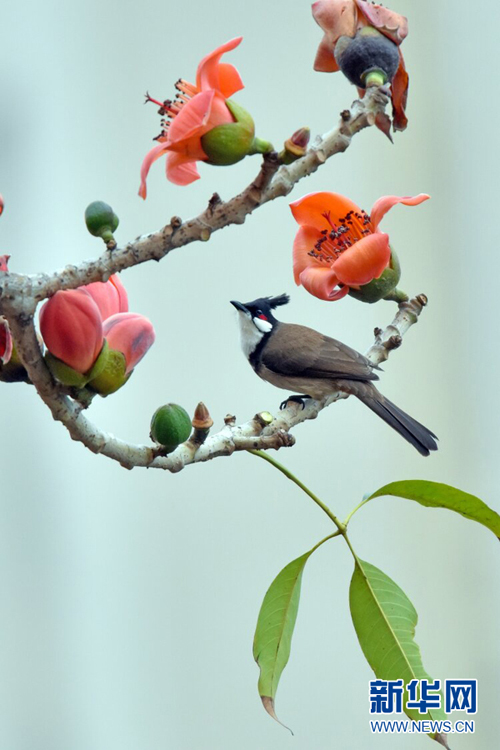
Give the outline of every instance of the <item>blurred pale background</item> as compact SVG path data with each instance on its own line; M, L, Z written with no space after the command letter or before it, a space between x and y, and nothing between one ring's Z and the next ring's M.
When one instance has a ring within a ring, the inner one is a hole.
M324 515L279 474L250 455L237 455L173 475L139 469L129 472L73 443L29 387L1 385L0 632L0 750L230 750L425 747L424 736L372 736L368 730L367 683L372 674L358 646L346 602L353 561L340 541L320 549L306 571L292 654L278 693L277 712L295 731L294 739L263 712L256 690L257 670L250 652L259 603L276 572L332 529ZM482 2L480 27L467 3L394 0L394 9L410 17L410 35L403 48L410 74L409 129L391 144L376 130L367 131L292 194L328 189L344 193L368 210L379 195L430 192L433 200L415 209L397 207L383 222L403 262L403 288L429 295L430 305L385 368L381 390L440 435L440 453L425 460L353 398L296 430L297 446L278 455L342 517L368 491L394 479L423 478L453 483L499 508L499 392L497 199L499 101L490 94L497 66L498 5ZM171 96L177 77L192 79L201 56L240 33L245 42L228 59L238 66L246 87L236 98L254 114L259 135L279 145L299 126L309 125L314 135L328 130L356 93L342 76L315 73L311 67L321 32L310 16L309 3L211 1L46 3L9 3L3 7L0 75L2 96L0 188L7 205L0 226L0 251L12 254L11 270L29 272L48 270L95 256L102 248L85 230L82 211L92 199L111 202L121 219L118 237L121 242L164 225L174 213L186 218L201 211L215 189L226 199L246 185L259 169L256 157L227 170L201 166L201 181L180 189L165 181L162 161L153 166L146 203L137 198L140 163L160 125L155 107L142 105L144 91L161 99ZM92 419L115 434L135 442L147 441L150 415L159 404L174 400L190 410L203 398L219 427L227 411L244 421L260 409L276 410L283 395L254 376L239 350L234 312L227 301L291 291L292 302L281 317L316 327L364 351L371 344L373 327L391 321L393 305L366 306L349 299L323 304L292 284L290 247L296 229L284 199L260 209L244 225L219 231L208 244L195 244L173 253L159 265L147 264L123 274L133 310L149 316L156 326L157 342L124 390L92 406ZM427 670L436 677L478 677L481 690L475 737L453 737L452 747L490 750L498 738L498 544L490 532L455 515L387 498L368 506L352 523L352 539L360 555L383 569L405 589L420 614L417 636Z

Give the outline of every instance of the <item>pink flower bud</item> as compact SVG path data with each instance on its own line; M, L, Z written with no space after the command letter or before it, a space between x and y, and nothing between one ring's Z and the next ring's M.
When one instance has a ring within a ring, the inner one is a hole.
M8 262L11 256L9 255L1 255L0 258L0 272L8 272Z
M45 303L40 312L40 329L45 343L50 353L78 372L83 374L89 371L98 357L103 345L103 333L101 317L98 306L87 292L79 289L73 290L59 291Z
M106 283L100 282L95 282L79 288L87 292L93 299L99 309L103 321L115 314L119 313L128 312L128 302L127 293L117 274L113 274Z
M0 216L3 212L4 208L4 200L2 195L0 193Z
M144 356L155 340L155 335L153 327L150 321L142 315L134 313L120 313L114 315L106 320L103 325L103 332L110 349L119 351L124 355L126 362L126 374L132 371L138 363Z
M0 363L4 364L8 363L12 355L12 339L8 323L5 318L0 316Z

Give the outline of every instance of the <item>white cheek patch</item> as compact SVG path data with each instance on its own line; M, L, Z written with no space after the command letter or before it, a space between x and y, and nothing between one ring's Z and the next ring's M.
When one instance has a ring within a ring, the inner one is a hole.
M253 317L253 322L258 329L263 333L269 333L272 329L272 325L269 321L261 319L262 318L255 317L254 319Z
M242 349L246 357L249 358L260 342L264 334L265 333L259 331L254 324L252 319L249 314L239 311L238 314L240 330L241 344Z

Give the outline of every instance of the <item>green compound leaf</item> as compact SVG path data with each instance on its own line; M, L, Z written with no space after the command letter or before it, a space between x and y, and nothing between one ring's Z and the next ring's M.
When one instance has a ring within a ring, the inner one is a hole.
M448 485L440 483L422 480L408 480L391 483L381 488L371 495L368 500L385 495L389 495L413 500L427 507L445 508L456 512L470 520L476 521L492 531L500 540L500 515L475 496Z
M375 566L359 559L356 563L350 586L349 599L352 620L363 652L377 678L384 680L395 680L402 679L405 686L412 680L431 679L424 669L419 648L413 639L418 618L416 610L406 595L396 583ZM415 709L406 709L408 695L405 687L403 699L406 714L413 720L446 720L446 715L442 709L431 709L425 714L421 714ZM431 737L447 747L444 735L437 734Z
M289 658L292 638L298 610L303 570L307 561L314 550L310 551L288 564L273 581L265 596L259 613L253 647L253 655L260 669L260 675L258 685L259 693L265 709L275 720L279 721L275 713L274 702L280 678Z

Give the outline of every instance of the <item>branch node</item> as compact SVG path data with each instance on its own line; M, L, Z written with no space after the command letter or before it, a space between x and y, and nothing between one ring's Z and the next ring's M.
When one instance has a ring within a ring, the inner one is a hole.
M173 216L170 221L170 225L174 230L179 228L182 224L182 219L178 216Z

